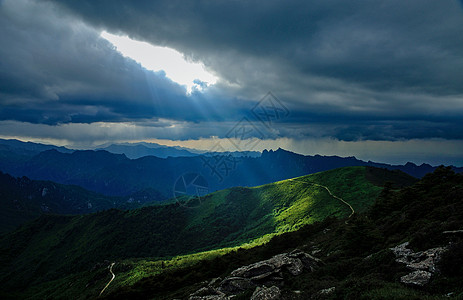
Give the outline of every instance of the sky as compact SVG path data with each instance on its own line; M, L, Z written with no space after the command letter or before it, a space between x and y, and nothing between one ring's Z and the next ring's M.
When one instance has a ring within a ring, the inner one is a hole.
M321 1L224 1L20 0L0 0L0 137L54 144L83 149L106 143L146 141L208 150L218 146L226 150L258 150L283 148L303 154L339 155L390 163L406 162L463 165L463 5L461 1L410 0L364 1L325 0Z

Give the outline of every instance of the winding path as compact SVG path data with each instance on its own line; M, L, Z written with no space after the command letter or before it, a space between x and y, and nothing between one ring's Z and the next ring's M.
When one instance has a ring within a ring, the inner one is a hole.
M111 279L101 291L99 295L100 296L102 295L105 290L115 278L115 274L113 273L112 269L115 263L114 262L112 263L111 264L109 269L111 274L112 274L112 278Z
M352 217L354 215L355 211L351 205L343 199L335 195L330 191L328 187L316 183L304 181L296 179L291 179L289 180L300 182L317 186L324 188L329 194L331 196L336 199L340 201L349 207L351 211L351 213L348 218L348 219Z

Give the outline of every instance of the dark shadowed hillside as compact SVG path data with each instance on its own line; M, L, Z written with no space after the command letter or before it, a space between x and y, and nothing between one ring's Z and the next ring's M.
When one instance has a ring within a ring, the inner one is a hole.
M9 175L0 172L0 232L5 232L13 229L19 225L36 218L42 214L86 214L112 208L119 208L124 209L140 207L145 204L159 199L160 195L150 191L143 191L126 197L108 196L86 190L78 186L60 184L49 181L43 181L31 180L27 177L15 178Z

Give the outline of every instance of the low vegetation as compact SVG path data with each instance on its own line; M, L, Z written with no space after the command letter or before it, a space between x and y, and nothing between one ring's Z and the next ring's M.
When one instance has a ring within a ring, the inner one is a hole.
M394 184L386 184L374 205L363 212L355 215L347 223L340 219L329 217L322 221L306 225L296 231L275 235L266 243L255 247L227 249L226 253L202 253L185 260L174 259L164 263L165 269L154 268L152 274L130 285L121 281L115 284L106 296L107 299L162 299L187 298L188 294L198 289L201 284L219 276L224 277L238 267L269 258L274 255L298 248L315 255L326 263L315 272L303 274L297 277L285 277L284 294L295 299L460 299L463 295L463 272L461 261L463 254L463 239L459 230L463 229L463 176L453 173L450 169L440 168L414 185L400 189L391 188ZM439 270L427 286L420 288L409 287L400 283L400 277L410 272L405 266L396 262L395 257L388 248L409 240L412 248L416 251L438 246L450 246L438 265ZM334 292L329 295L320 295L320 290L335 287ZM145 263L131 261L135 270ZM132 274L132 270L125 273L121 271L121 278L126 274ZM248 299L250 295L243 294L242 299ZM296 295L291 291L300 291Z
M0 242L1 271L0 278L4 285L2 298L51 298L67 297L84 299L95 297L110 278L108 267L111 262L117 262L113 269L117 276L105 293L106 297L127 299L123 297L166 299L185 296L204 280L223 275L241 265L267 258L272 255L298 247L309 251L320 250L329 264L321 270L318 277L306 281L288 283L289 288L298 285L306 294L331 283L341 288L363 256L382 250L394 240L384 235L384 229L377 225L378 204L403 192L397 188L414 183L414 179L401 173L394 174L380 169L360 167L349 167L252 188L234 188L213 193L204 198L200 207L188 208L188 203L146 207L130 211L112 210L81 216L66 216L46 215L14 232L4 236ZM346 225L343 219L350 215L350 208L329 194L324 187L328 187L332 193L348 201L357 212ZM397 179L390 185L385 183L391 180ZM379 195L378 203L371 207ZM396 241L404 237L397 235Z

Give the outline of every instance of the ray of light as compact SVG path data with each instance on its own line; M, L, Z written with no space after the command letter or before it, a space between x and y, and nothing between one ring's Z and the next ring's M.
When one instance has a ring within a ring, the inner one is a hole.
M117 50L127 57L131 58L139 63L146 69L156 71L164 71L167 77L180 84L185 86L189 94L193 89L202 90L203 87L217 82L217 77L206 70L203 64L194 62L187 61L181 53L171 48L156 46L144 42L133 40L126 36L119 36L103 31L100 36L107 40L116 47Z

